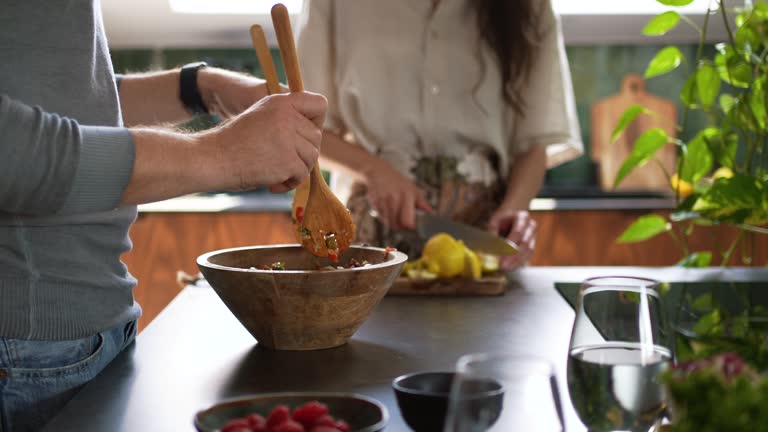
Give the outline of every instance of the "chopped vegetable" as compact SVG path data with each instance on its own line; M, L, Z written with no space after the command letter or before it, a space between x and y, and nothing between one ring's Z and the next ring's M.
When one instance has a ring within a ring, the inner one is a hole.
M311 239L312 231L307 228L302 226L302 227L299 228L299 235L300 233L302 239L306 240L307 239Z
M297 207L295 216L298 223L302 223L303 222L304 212L304 207Z
M325 244L328 251L328 256L332 262L337 263L338 261L339 251L338 240L335 233L331 232L324 235Z

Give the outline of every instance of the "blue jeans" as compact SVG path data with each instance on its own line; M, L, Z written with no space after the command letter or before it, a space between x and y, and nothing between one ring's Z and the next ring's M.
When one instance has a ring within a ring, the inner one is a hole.
M91 380L102 370L127 346L135 339L137 322L133 321L96 335L73 341L34 341L4 338L0 338L0 432L23 432L40 430L75 394L84 384Z

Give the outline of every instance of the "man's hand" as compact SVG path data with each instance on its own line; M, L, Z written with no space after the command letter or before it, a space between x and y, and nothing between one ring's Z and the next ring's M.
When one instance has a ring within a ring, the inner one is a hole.
M528 211L501 207L491 216L488 226L488 231L506 238L512 241L520 247L519 253L515 255L502 258L501 263L501 267L505 270L509 271L514 270L526 264L530 259L535 248L535 237L537 226L536 222L531 218Z
M218 160L222 170L219 174L226 177L229 189L246 190L268 184L273 192L285 192L296 187L308 174L317 161L322 135L322 130L327 104L325 97L305 92L270 96L263 99L223 125L201 134L202 144L218 149Z
M376 159L363 173L367 187L369 200L381 219L389 226L396 229L415 229L416 209L420 209L428 211L433 211L425 196L425 192L410 180L391 167L389 163L380 158Z
M275 192L284 192L296 187L309 173L318 158L327 101L322 95L303 92L266 97L239 115L212 129L194 134L185 134L161 129L139 128L130 130L135 146L135 160L132 174L120 204L129 205L158 201L192 193L223 190L245 190L267 185Z
M205 105L211 113L217 114L225 119L230 118L242 113L255 103L268 95L266 84L264 80L243 74L211 67L206 67L199 70L197 80L199 89Z

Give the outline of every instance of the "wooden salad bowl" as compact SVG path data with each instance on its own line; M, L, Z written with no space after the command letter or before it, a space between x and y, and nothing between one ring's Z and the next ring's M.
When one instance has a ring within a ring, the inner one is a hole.
M328 258L315 256L306 251L300 244L241 247L208 252L198 257L197 264L204 277L229 309L262 347L279 350L311 350L329 348L345 344L368 317L399 275L407 257L404 253L366 246L352 246L342 254L337 265L345 266L353 259L359 262L368 261L368 266L338 270L318 270L332 264ZM277 262L283 263L286 270L260 270L265 267Z

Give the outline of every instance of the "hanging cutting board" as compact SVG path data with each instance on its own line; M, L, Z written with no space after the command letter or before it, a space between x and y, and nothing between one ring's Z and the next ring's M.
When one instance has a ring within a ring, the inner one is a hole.
M617 173L625 160L630 154L636 139L650 128L659 127L666 131L668 136L675 138L677 119L676 106L672 101L647 93L644 80L640 75L630 74L625 77L619 93L598 101L592 105L591 122L591 155L598 168L598 181L603 190L614 190L613 183ZM644 166L635 169L615 190L630 191L657 191L669 193L670 189L663 171L655 162L649 162ZM624 111L635 104L642 106L656 115L642 114L635 119L616 142L611 142L611 135ZM666 145L657 153L657 157L670 174L675 173L676 146Z

